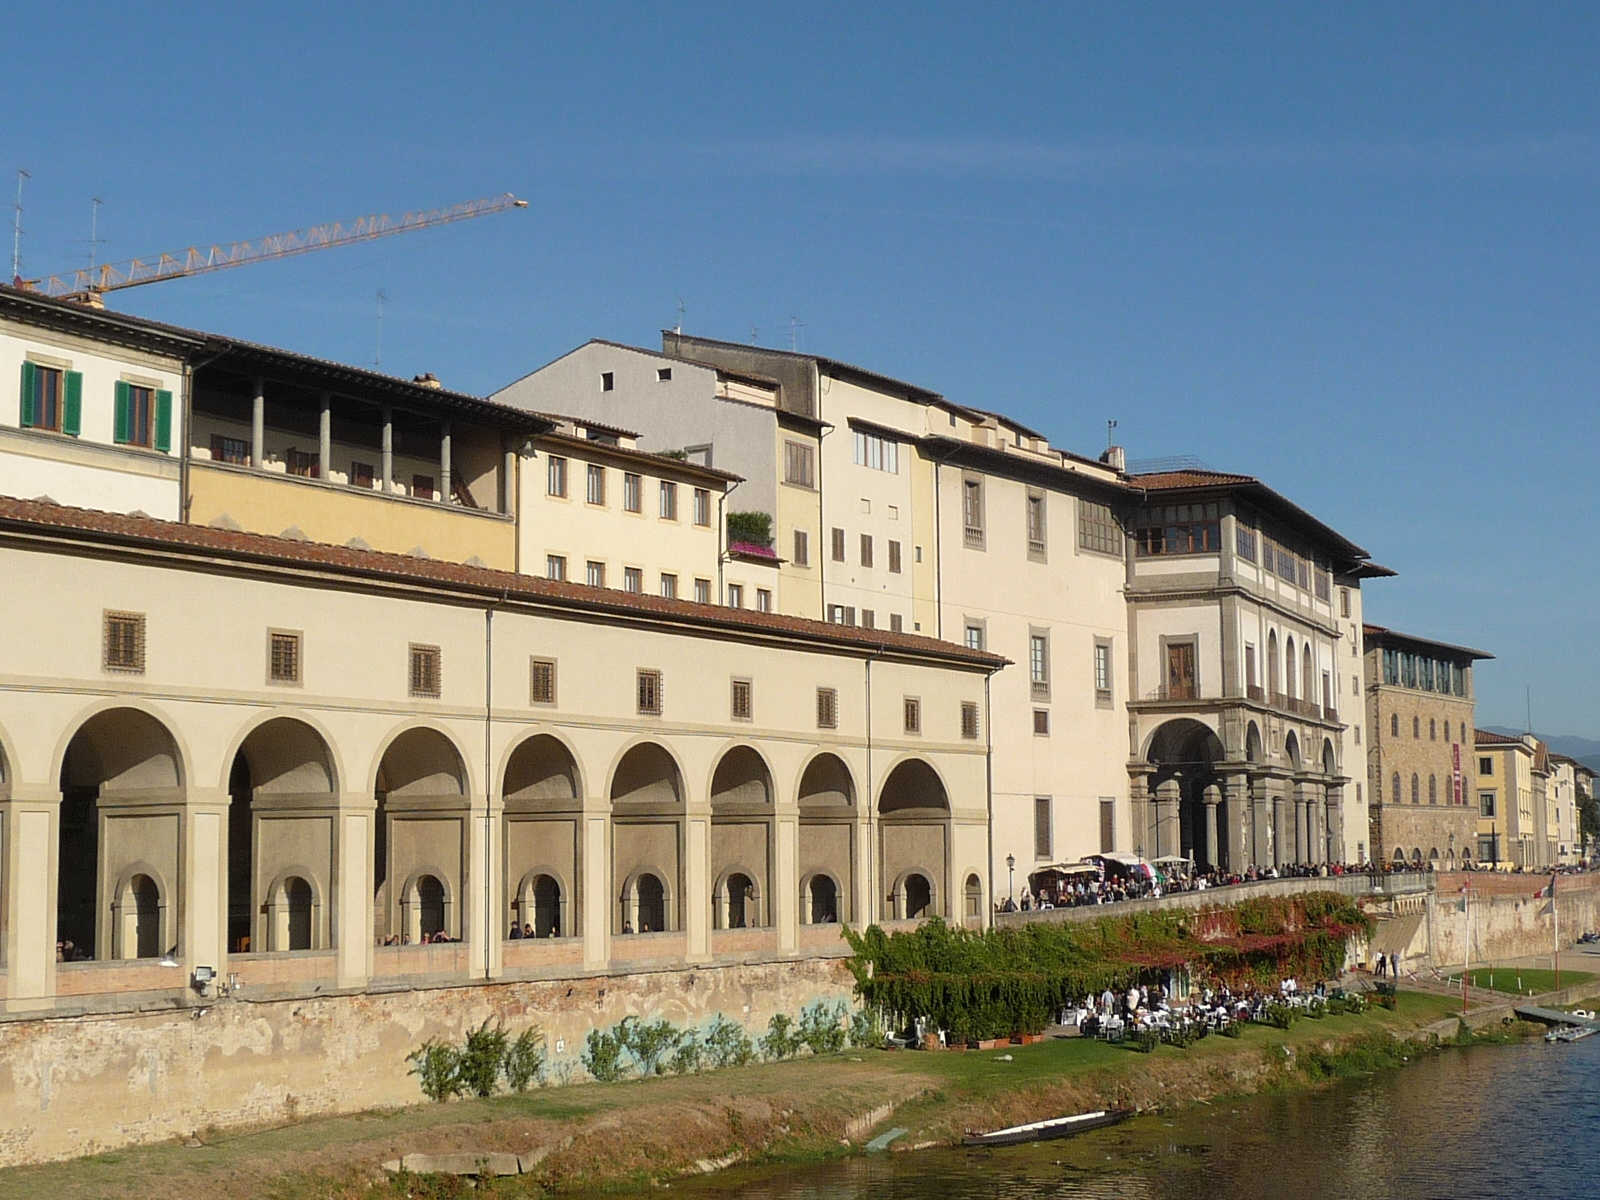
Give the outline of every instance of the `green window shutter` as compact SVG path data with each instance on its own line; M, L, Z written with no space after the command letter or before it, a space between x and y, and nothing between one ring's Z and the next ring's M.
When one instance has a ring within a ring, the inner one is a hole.
M129 385L123 381L117 381L114 386L114 442L120 445L129 442L130 410Z
M65 371L65 394L62 423L62 432L72 436L80 434L82 398L82 373L75 371Z
M35 421L36 373L35 364L25 360L21 366L20 426L25 428L34 426Z
M172 392L160 389L156 394L156 404L154 448L162 452L169 452L171 448Z

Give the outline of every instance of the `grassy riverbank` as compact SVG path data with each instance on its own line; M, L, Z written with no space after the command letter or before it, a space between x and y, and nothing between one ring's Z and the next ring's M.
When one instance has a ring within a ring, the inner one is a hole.
M1147 1055L1097 1042L1065 1039L989 1052L854 1052L692 1076L538 1091L524 1096L455 1102L301 1122L281 1129L202 1136L203 1146L157 1145L61 1163L0 1171L0 1200L55 1194L90 1200L177 1200L198 1194L272 1197L278 1200L348 1200L462 1194L457 1179L388 1179L377 1164L405 1153L550 1151L533 1174L496 1180L488 1195L525 1196L593 1187L640 1185L674 1176L700 1160L736 1155L744 1162L804 1161L855 1150L840 1144L850 1121L886 1103L897 1107L876 1131L904 1125L909 1131L900 1145L950 1141L969 1128L992 1127L1110 1104L1159 1108L1227 1094L1291 1087L1400 1063L1421 1053L1416 1044L1395 1039L1454 1014L1452 997L1406 992L1396 1010L1297 1022L1289 1031L1251 1025L1239 1039L1210 1037L1184 1050L1162 1047Z

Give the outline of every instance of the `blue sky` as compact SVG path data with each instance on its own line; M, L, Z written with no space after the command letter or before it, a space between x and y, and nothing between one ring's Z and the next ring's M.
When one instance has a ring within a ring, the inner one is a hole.
M1479 673L1479 722L1521 726L1529 685L1537 728L1600 738L1592 596L1600 571L1595 472L1600 282L1600 7L1576 5L876 5L589 5L256 7L232 16L205 6L10 6L7 44L49 48L9 90L0 127L0 185L27 167L25 276L81 263L93 196L102 198L102 260L515 191L530 209L361 247L123 293L117 308L367 365L377 357L376 290L385 289L382 367L485 393L595 335L650 345L683 301L688 332L788 346L793 317L799 344L1017 416L1071 449L1098 453L1110 418L1133 459L1180 454L1263 477L1402 573L1368 588L1369 619L1495 652Z

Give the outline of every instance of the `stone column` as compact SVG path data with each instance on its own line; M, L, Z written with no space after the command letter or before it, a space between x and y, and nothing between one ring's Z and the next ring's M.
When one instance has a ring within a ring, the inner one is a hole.
M181 959L190 978L197 967L208 967L216 972L219 984L226 964L228 815L231 800L226 790L189 788L183 802L179 852L183 870L178 928Z
M797 814L781 814L775 818L771 879L767 882L768 892L766 900L769 921L776 929L779 952L791 953L797 949L799 917L798 868L799 819Z
M1292 844L1286 846L1286 842L1292 842L1293 831L1291 822L1286 822L1284 809L1283 782L1278 780L1269 780L1268 786L1271 815L1270 826L1271 862L1274 867L1283 867L1287 861L1287 853L1293 849Z
M851 922L858 930L882 919L881 906L882 900L878 893L876 864L879 860L879 850L875 840L875 826L871 818L871 802L858 802L858 816L851 828L852 848L850 892L850 902L839 915L841 922Z
M685 954L687 962L698 963L708 962L711 957L711 825L710 812L690 811L685 820L685 834L682 893L678 898L678 927L685 933Z
M336 978L339 988L362 988L372 975L375 937L373 900L376 802L373 794L347 793L340 796L334 818L334 836L329 929L335 950Z
M1135 853L1144 854L1154 843L1152 828L1152 805L1148 785L1148 774L1134 774L1130 779L1130 847Z
M502 873L503 805L497 796L472 805L468 816L467 845L467 869L464 877L461 913L461 937L468 946L468 977L477 979L496 978L501 972L503 886Z
M513 514L515 507L515 492L518 457L513 445L507 441L503 457L502 477L499 490L500 512L505 515Z
M610 956L612 915L619 900L619 885L612 877L610 853L611 847L610 805L603 797L585 798L581 815L577 920L583 941L585 971L603 970L608 964Z
M1293 863L1301 863L1305 862L1306 832L1305 824L1306 818L1306 801L1304 785L1295 780L1292 784L1293 823L1292 840Z
M451 503L452 483L452 439L450 422L442 422L442 430L440 446L440 476L441 480L439 502L447 505Z
M0 803L4 834L2 861L5 910L11 917L4 930L4 949L7 966L5 1008L12 1013L52 1008L56 989L56 964L57 890L55 876L61 795L54 789L13 784L11 798Z
M1205 859L1208 869L1216 869L1218 865L1218 807L1222 795L1221 790L1215 783L1206 787L1203 794Z
M1227 855L1227 866L1230 871L1239 872L1247 865L1249 854L1251 819L1247 788L1247 777L1241 774L1226 776L1223 782L1223 789L1227 804L1227 814L1225 840Z
M265 380L258 376L254 381L252 405L251 466L259 471L264 465L264 432Z
M1330 784L1327 789L1327 820L1330 861L1348 862L1350 857L1345 843L1343 801L1343 786L1339 784Z
M393 409L386 405L382 410L381 459L381 472L382 476L380 488L383 493L390 493L394 491L393 476Z
M1177 836L1181 784L1177 778L1168 778L1160 783L1156 788L1155 845L1155 857L1176 853L1173 844Z
M318 478L324 481L331 479L332 436L331 431L331 392L322 392L320 398L319 431L319 455Z

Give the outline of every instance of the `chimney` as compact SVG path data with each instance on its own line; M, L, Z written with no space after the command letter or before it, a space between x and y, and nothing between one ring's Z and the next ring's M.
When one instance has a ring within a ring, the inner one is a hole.
M1107 448L1100 457L1100 461L1107 465L1120 474L1126 474L1126 466L1125 451L1123 447L1114 445Z
M442 390L442 384L433 373L429 372L424 374L414 376L412 382L418 385L434 389Z

